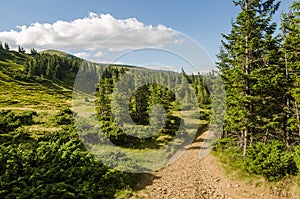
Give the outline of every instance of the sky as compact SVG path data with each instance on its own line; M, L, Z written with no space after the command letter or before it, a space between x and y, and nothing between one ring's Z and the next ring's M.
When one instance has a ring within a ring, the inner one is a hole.
M221 33L229 33L231 28L231 22L236 16L239 11L238 7L235 7L231 0L121 0L65 0L61 1L55 0L29 0L23 1L12 0L1 2L0 23L0 41L9 43L12 48L16 48L19 44L27 50L33 48L39 50L54 49L61 50L92 61L103 62L115 62L142 65L179 65L186 64L208 66L214 64L220 45ZM280 9L273 19L278 22L282 11L286 11L293 0L283 0Z

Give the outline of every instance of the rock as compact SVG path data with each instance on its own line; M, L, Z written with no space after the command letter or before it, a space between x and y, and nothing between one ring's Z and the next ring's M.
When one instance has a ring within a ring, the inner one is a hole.
M162 193L164 194L168 194L168 192L169 192L167 188L163 188L165 189L161 189Z

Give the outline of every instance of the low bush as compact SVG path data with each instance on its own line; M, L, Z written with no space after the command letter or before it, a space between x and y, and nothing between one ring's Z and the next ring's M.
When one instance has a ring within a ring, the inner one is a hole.
M210 121L211 113L212 112L205 110L207 111L201 111L200 114L200 120L203 120Z
M68 108L65 108L61 110L55 117L53 122L57 125L70 125L74 124L73 112Z
M294 157L293 158L297 168L299 174L300 172L300 145L297 145L294 149Z
M27 111L19 112L17 113L11 110L3 110L1 111L0 112L0 134L3 134L14 131L16 129L21 126L25 125L29 125L34 124L33 117L33 116L37 116L37 113L34 111Z
M213 148L214 151L218 151L219 152L223 151L228 150L233 147L235 146L234 143L234 139L230 138L221 138L223 139L218 139L216 143Z
M247 156L244 163L244 168L248 173L253 174L261 175L265 177L269 181L275 181L280 179L284 177L289 174L295 174L296 170L296 165L293 159L293 153L287 150L283 142L277 141L271 141L270 143L266 144L259 142L255 144L250 146L247 151Z
M26 141L24 137L20 137L17 133L14 138L16 144L4 146L0 144L0 198L108 198L106 199L114 198L114 194L119 190L123 190L130 182L132 175L109 168L96 160L90 153L85 150L76 133L62 131L50 133L40 137L36 140ZM18 132L22 135L28 133L22 132L20 128Z
M235 170L239 168L243 165L242 151L236 146L235 141L234 139L230 138L224 138L217 140L217 141L213 148L213 152L218 159L219 159L221 163L225 164L228 171Z

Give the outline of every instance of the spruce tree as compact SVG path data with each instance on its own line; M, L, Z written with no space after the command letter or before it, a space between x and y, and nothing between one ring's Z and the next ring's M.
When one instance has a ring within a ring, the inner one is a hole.
M7 44L9 43L5 43L4 46L5 50L9 51L10 49L9 45Z
M285 74L287 79L288 85L286 91L286 100L287 122L287 130L289 137L291 137L292 141L299 139L300 133L300 93L300 77L299 79L300 73L300 39L300 0L295 0L292 4L290 8L290 12L282 14L282 28L281 28L284 41L283 40L282 50L284 54Z
M38 54L36 49L32 48L30 51L30 54L33 55L37 55Z
M243 150L243 155L246 156L247 146L254 140L261 136L261 131L269 131L268 127L265 123L274 119L272 114L267 111L268 115L262 115L261 112L266 106L268 98L273 98L278 95L264 90L268 88L268 78L275 76L275 73L270 74L274 67L278 67L275 60L271 56L274 52L274 47L277 47L278 43L277 39L273 37L275 26L271 21L273 15L280 5L273 0L238 0L233 2L236 6L240 7L241 10L236 19L232 24L232 29L229 35L222 34L223 38L221 49L218 56L219 60L217 64L223 78L227 95L227 109L225 130L232 136L236 136L240 138L240 145Z
M19 46L18 47L18 52L24 54L26 53L25 49L23 47Z

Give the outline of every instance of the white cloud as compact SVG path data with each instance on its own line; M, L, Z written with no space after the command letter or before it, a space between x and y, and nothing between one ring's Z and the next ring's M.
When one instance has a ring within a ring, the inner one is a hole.
M176 32L162 25L155 27L151 25L146 25L134 18L122 19L117 19L109 14L100 14L90 13L87 17L68 22L69 21L57 21L53 24L45 23L42 24L37 22L32 24L29 26L22 26L15 30L0 32L0 41L9 43L12 48L15 48L19 45L27 49L35 48L39 50L54 49L77 52L76 55L84 58L91 57L86 51L92 50L94 55L99 56L103 55L101 48L105 48L111 51L119 51L147 47L161 47L169 43L173 43ZM106 40L116 35L119 35L114 39Z
M89 54L85 52L78 52L80 53L75 53L74 56L81 57L81 58L85 58L89 56Z
M157 63L145 63L147 64L143 64L142 67L143 67L155 70L163 70L170 71L176 69L176 67L174 66L165 65ZM181 67L178 68L181 69Z

